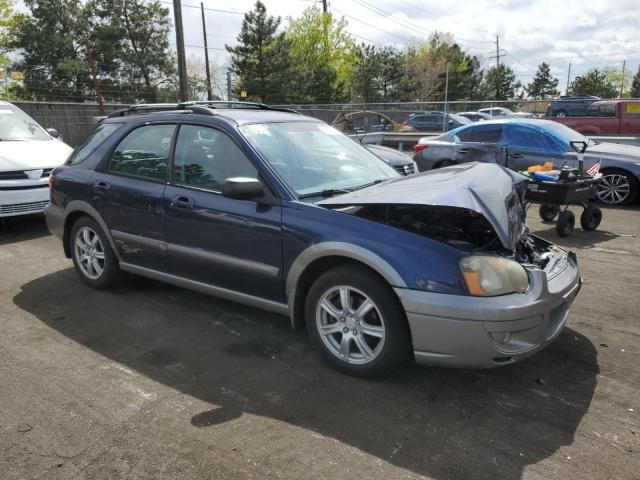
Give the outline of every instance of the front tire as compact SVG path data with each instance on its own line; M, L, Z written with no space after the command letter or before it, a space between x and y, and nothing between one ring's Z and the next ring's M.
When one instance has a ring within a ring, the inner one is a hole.
M556 224L556 230L557 234L561 237L568 237L573 232L575 224L575 218L574 214L570 211L566 210L559 213L558 218Z
M603 213L601 209L594 205L589 205L584 210L581 216L580 221L582 229L586 231L592 231L597 229L601 222Z
M318 278L309 290L305 304L305 318L308 331L312 341L316 347L333 367L351 375L370 378L383 376L395 370L408 356L411 345L409 329L402 306L389 286L385 281L363 268L347 265L331 269Z
M602 172L602 179L598 186L597 196L600 201L607 204L616 205L626 204L634 202L637 197L638 189L638 183L635 177L628 172L620 169L608 169Z
M94 288L108 288L117 282L120 273L117 259L102 228L92 219L88 217L81 217L73 225L69 239L73 262L77 273L84 282Z
M542 220L549 222L555 219L559 212L559 208L557 205L549 204L541 204L539 208L539 214Z

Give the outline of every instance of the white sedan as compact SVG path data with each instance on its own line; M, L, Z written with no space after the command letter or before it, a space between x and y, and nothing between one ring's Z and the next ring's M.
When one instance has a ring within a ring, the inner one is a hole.
M24 112L12 104L0 100L0 217L39 213L43 212L49 202L48 178L52 170L63 163L72 151L71 147L54 137Z
M531 118L535 116L532 113L520 112L514 112L508 108L502 107L493 107L489 108L478 109L478 112L486 114L494 118Z

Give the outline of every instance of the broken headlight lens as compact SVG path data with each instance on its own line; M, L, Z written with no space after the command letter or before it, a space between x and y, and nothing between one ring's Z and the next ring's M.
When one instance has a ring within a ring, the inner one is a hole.
M476 296L496 296L514 293L525 293L529 283L528 275L524 267L515 261L505 258L493 256L478 256L464 257L460 262L460 266L469 294Z

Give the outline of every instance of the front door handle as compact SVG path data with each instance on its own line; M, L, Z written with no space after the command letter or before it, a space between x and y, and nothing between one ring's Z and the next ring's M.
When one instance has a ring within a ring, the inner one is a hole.
M93 184L93 188L94 192L99 193L105 193L109 190L110 186L107 182L103 181L97 181Z
M194 207L195 202L192 198L185 196L181 195L177 195L172 198L171 206L184 209L189 209Z
M523 155L519 153L510 153L509 156L514 159L519 159L523 158Z

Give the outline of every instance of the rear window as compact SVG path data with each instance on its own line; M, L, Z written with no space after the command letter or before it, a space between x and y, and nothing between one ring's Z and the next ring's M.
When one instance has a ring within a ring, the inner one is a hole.
M108 124L101 124L93 130L81 145L76 148L67 161L65 165L74 165L82 162L100 145L114 132L123 124L119 123L110 123Z
M503 128L503 124L491 124L489 125L480 125L464 129L455 135L463 142L472 142L497 144L502 136Z

